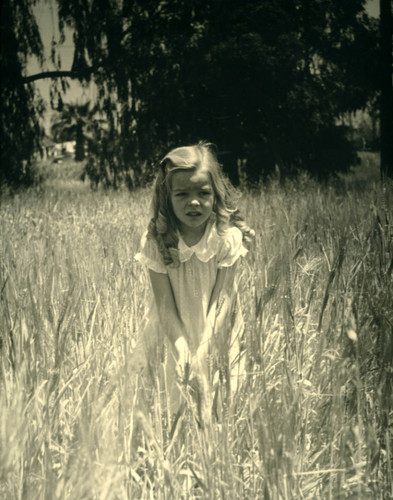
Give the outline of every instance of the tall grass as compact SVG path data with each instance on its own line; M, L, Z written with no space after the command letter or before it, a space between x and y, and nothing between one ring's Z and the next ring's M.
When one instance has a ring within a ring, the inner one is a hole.
M233 402L224 401L216 417L200 426L192 400L186 392L187 406L174 422L167 414L164 386L142 390L133 372L131 353L150 294L147 277L133 258L148 220L150 187L133 193L91 192L82 183L69 183L2 199L1 365L0 496L7 499L20 499L253 498L366 498L385 499L393 496L392 464L393 254L393 193L375 182L360 190L346 180L340 188L318 185L305 178L283 186L274 181L259 191L245 193L242 200L243 213L258 235L242 267L240 290L246 326L245 332L247 373Z

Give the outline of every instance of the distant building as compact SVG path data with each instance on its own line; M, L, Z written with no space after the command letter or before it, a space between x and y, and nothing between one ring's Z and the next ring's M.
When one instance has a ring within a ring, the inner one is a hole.
M76 141L64 141L66 142L57 143L54 145L53 152L53 158L55 159L59 159L66 156L71 156L75 155L75 153Z

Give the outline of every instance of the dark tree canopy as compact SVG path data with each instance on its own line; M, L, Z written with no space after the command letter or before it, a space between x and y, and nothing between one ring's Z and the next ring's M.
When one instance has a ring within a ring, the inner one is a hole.
M152 162L170 147L206 138L216 143L230 175L236 181L236 159L246 159L248 177L253 180L272 171L277 164L285 175L303 169L322 177L334 171L347 169L354 160L354 155L343 128L337 127L337 120L342 114L363 107L378 87L376 66L377 26L365 13L363 0L344 2L336 0L299 1L275 0L247 0L241 3L230 0L201 1L194 0L167 2L143 1L119 2L100 0L91 4L85 0L60 0L60 16L75 32L75 64L82 68L90 63L102 69L93 75L100 90L100 102L121 145L116 151L116 167L127 171L131 166L137 179L145 160Z
M148 177L155 161L171 147L206 139L217 144L220 158L232 179L236 182L238 159L246 166L248 178L252 181L269 174L278 166L284 175L290 175L302 169L322 178L334 172L347 170L355 159L345 128L336 124L343 114L366 106L379 87L376 51L378 47L378 24L364 12L364 0L246 0L242 2L231 0L175 0L170 2L147 0L58 0L60 30L69 25L74 34L75 54L71 74L84 82L92 77L98 88L98 108L109 124L104 134L106 147L93 147L89 160L89 174L99 178L104 163L106 172L111 171L117 183L126 180L132 186Z
M26 84L23 79L28 56L35 56L42 61L42 42L34 16L32 12L33 0L3 0L1 10L1 110L0 114L1 158L0 185L5 184L15 187L32 184L33 176L31 168L31 159L35 150L40 147L40 139L42 135L39 119L43 112L43 102L31 84Z

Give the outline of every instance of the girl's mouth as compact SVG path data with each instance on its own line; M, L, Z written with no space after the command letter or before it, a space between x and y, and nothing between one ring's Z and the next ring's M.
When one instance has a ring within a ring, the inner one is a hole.
M193 216L192 217L203 215L200 213L194 212L190 212L185 215L189 216Z

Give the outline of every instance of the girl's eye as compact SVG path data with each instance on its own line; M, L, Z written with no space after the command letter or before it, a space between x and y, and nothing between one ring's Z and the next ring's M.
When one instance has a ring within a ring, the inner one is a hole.
M181 192L179 192L175 194L175 197L181 197L185 195L185 193Z
M202 190L201 195L206 196L210 195L212 193L209 191L203 191Z

